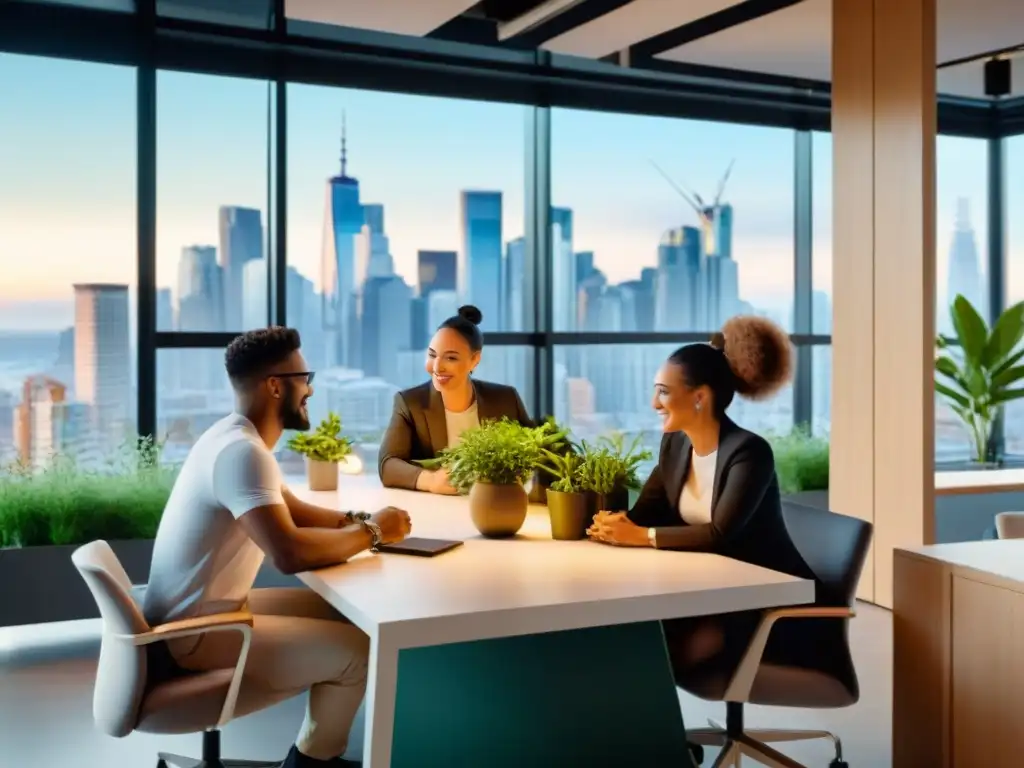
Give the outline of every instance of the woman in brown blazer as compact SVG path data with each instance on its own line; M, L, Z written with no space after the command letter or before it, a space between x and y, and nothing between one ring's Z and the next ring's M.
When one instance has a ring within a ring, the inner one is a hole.
M441 323L428 346L425 368L431 381L396 393L392 417L383 438L379 454L379 474L384 486L444 494L455 494L444 469L428 470L412 462L435 458L442 449L457 444L462 432L478 425L482 421L507 417L528 426L533 424L520 397L514 387L471 379L471 374L480 362L483 345L483 336L479 327L483 315L476 307L469 305L460 308L457 314Z

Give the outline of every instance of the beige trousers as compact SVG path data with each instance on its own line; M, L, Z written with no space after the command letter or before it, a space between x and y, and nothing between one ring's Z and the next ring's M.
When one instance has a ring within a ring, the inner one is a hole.
M304 588L255 589L250 593L249 608L254 615L252 638L236 708L237 717L269 707L308 690L306 714L296 744L304 755L324 760L342 755L346 751L351 726L366 689L369 648L369 638L313 592ZM235 667L242 641L238 633L208 633L197 640L185 639L171 643L171 651L180 666L193 672Z

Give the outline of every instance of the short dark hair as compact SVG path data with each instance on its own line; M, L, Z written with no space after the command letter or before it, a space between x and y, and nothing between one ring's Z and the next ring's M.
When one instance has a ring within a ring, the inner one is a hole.
M282 362L301 347L300 333L295 329L281 326L274 326L247 332L235 338L228 346L225 353L225 367L232 384L237 388L243 387L266 375L272 367Z
M459 308L456 315L448 318L439 325L438 329L449 328L459 333L466 341L472 352L480 352L483 347L483 335L478 325L482 322L482 312L476 307L472 305L464 305Z
M714 334L710 343L694 343L680 348L669 357L669 362L680 366L686 386L693 387L707 386L711 390L715 415L721 417L737 394L752 400L762 400L774 394L792 377L792 347L787 333L767 318L755 316L736 316L727 321L720 332Z

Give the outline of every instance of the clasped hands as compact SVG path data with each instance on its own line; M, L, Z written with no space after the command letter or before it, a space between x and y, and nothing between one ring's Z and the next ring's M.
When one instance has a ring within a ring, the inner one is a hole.
M648 537L647 528L639 526L629 520L625 512L615 512L599 511L594 517L592 525L587 529L587 535L593 541L601 543L619 546L645 547L650 545Z

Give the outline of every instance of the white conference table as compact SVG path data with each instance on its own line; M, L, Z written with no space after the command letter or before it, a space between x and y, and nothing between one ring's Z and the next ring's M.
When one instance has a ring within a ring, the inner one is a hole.
M716 555L611 547L587 541L553 541L546 506L531 506L525 526L514 539L492 540L481 537L471 523L467 499L382 488L374 476L341 476L337 492L310 492L301 480L288 483L297 496L331 509L375 511L390 504L410 511L413 536L463 540L465 545L433 558L363 553L342 565L300 574L300 579L365 632L372 640L367 694L364 764L367 768L431 764L428 759L395 754L396 731L405 711L423 715L433 704L411 700L422 693L399 694L399 658L402 654L403 681L409 674L425 686L423 673L414 671L410 650L477 642L474 647L501 647L506 668L518 653L539 654L546 670L540 674L548 691L535 691L537 698L575 695L559 689L560 684L586 687L590 677L603 686L629 673L632 644L591 674L571 666L582 664L597 636L574 637L571 654L562 659L566 646L550 645L570 630L627 625L657 627L660 658L635 663L653 663L661 693L670 690L674 718L681 718L658 620L809 603L814 599L814 583ZM478 659L464 678L481 687L475 700L462 702L472 709L498 693L476 678L495 672ZM516 650L496 639L532 636L547 645ZM447 679L436 677L437 696L473 697L462 690L442 691ZM511 678L493 685L505 686L511 698L518 694L507 686L531 686L528 680ZM448 676L455 675L462 653L441 661ZM620 699L638 695L626 687L615 694L626 712L635 704ZM439 728L436 723L413 731L423 738ZM478 721L456 734L485 727ZM461 754L454 764L470 765ZM500 722L504 715L496 715L486 723ZM621 636L611 642L635 642ZM445 741L444 748L458 751Z

